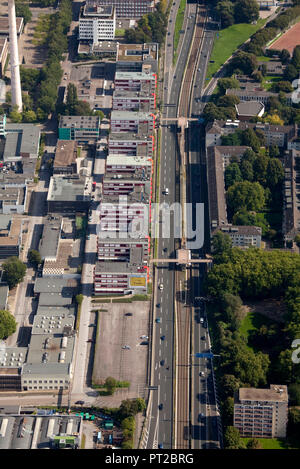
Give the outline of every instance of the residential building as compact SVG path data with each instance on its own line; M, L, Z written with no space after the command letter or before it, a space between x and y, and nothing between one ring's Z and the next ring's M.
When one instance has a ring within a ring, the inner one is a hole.
M274 125L266 123L256 123L242 122L238 120L230 120L224 121L220 120L216 120L206 125L206 147L214 145L222 145L222 136L231 134L238 130L244 130L249 129L258 130L262 132L265 138L265 146L277 145L282 148L287 148L289 141L295 137L298 133L297 125L287 125L283 126L279 125Z
M130 238L128 234L126 238L122 236L123 233L118 237L115 232L100 232L97 238L97 253L99 261L121 261L129 263L134 253L134 252L141 251L141 259L143 263L147 261L149 255L150 245L150 240L149 236L141 238Z
M155 93L150 93L150 96L148 92L125 91L115 91L113 95L112 104L112 110L123 111L148 112L154 112L156 105L156 97Z
M114 86L116 91L127 91L144 92L150 94L156 92L157 84L157 74L152 72L150 68L148 70L140 72L129 72L117 71L115 75Z
M150 135L154 132L155 124L155 117L153 113L118 111L111 111L111 132L129 132L146 134Z
M71 414L65 415L41 415L41 411L37 411L37 415L11 414L0 414L0 450L15 450L19 449L23 450L46 449L80 449L82 432L82 416L76 416Z
M256 116L258 117L262 117L265 111L265 107L264 104L258 101L240 101L240 103L236 105L235 106L238 118L241 121L247 121L251 118Z
M123 155L145 157L153 157L154 147L155 146L154 135L140 134L125 132L111 132L109 135L108 147L109 155Z
M240 388L235 396L234 409L234 425L239 431L242 437L261 438L285 438L288 419L288 394L286 385L270 385L270 389Z
M238 161L238 163L241 159L241 158L247 149L251 148L247 146L214 146L214 151L219 153L222 159L223 166L224 170L225 170L228 165L233 161Z
M108 198L112 195L128 195L132 193L141 194L142 197L144 193L152 193L152 184L150 180L145 178L143 179L136 177L135 175L129 176L117 174L112 176L105 176L103 180L102 190L103 196Z
M59 124L58 133L59 139L64 140L76 140L80 143L94 143L99 139L100 119L98 116L61 116Z
M116 14L117 18L140 18L144 15L150 13L154 11L155 4L155 0L95 0L87 0L86 3L103 7L106 6L114 6L116 9Z
M106 161L106 175L111 177L113 175L121 176L124 175L124 176L128 175L143 179L145 178L147 179L151 178L152 173L153 169L153 162L152 158L145 156L132 156L128 155L108 154Z
M51 177L49 187L47 199L48 207L48 212L53 213L65 213L86 212L88 209L90 204L91 198L90 192L87 185L87 177L71 176L66 176L56 175Z
M55 152L55 156L53 166L53 174L69 175L77 173L77 166L76 162L77 156L77 144L76 140L58 140Z
M232 246L235 247L245 248L252 247L256 247L261 248L261 244L262 228L255 226L236 226L228 224L220 226L213 231L212 234L213 235L220 231L225 234L229 235L232 241Z
M283 216L282 229L284 240L286 247L292 242L293 242L297 234L300 234L300 209L299 198L300 194L298 181L300 177L300 151L296 150L291 150L286 152L284 158L284 191L283 195L284 199L283 204Z
M13 218L12 215L6 215L2 214L0 217L0 260L3 260L9 257L14 256L18 257L20 252L20 248L22 244L22 239L23 223L22 219L18 218Z
M148 268L142 262L142 253L140 249L137 254L140 261L140 263L112 262L103 262L98 261L95 266L94 273L94 290L95 294L112 294L117 293L122 295L128 293L140 293L144 294L147 293L147 288Z
M268 61L258 61L259 66L259 70L263 70L261 69L264 68L266 69L266 75L274 75L278 76L279 75L283 75L285 67L282 63L282 62L274 60L270 60Z
M87 41L96 44L102 41L109 41L115 39L116 17L116 11L115 7L111 5L101 6L95 2L86 2L85 6L82 8L79 20L79 41Z

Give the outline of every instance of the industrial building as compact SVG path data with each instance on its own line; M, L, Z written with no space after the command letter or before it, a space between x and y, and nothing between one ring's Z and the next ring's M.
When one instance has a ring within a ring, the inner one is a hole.
M51 177L49 187L47 199L48 207L48 212L53 213L75 214L75 212L85 212L88 210L91 199L90 189L88 191L87 178L83 177L67 176L56 175Z
M116 14L117 18L140 18L144 15L150 13L154 11L155 4L155 0L125 0L127 1L121 0L87 0L86 3L88 5L94 5L102 7L107 6L114 6L116 9Z
M56 145L55 156L53 166L53 174L70 175L77 173L77 166L76 162L77 154L77 144L76 140L58 140Z

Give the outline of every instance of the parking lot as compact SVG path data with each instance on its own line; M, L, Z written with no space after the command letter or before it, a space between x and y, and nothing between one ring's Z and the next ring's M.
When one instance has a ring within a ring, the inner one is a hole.
M129 389L120 389L116 391L114 397L119 398L120 403L122 399L137 397L143 397L145 393L144 387L146 382L147 362L148 346L142 344L147 344L147 340L149 324L148 320L149 312L149 302L135 302L131 303L122 303L108 304L104 303L99 306L99 325L98 329L99 333L97 340L94 362L93 377L93 382L100 384L104 382L106 378L110 376L120 381L129 381L130 385ZM107 399L103 396L101 400Z

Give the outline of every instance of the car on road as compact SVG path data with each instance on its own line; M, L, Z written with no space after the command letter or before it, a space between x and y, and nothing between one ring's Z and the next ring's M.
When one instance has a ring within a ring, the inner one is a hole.
M78 405L84 405L84 401L78 400L80 401L76 401L75 404Z
M167 247L163 248L163 252L167 252L167 248L165 248Z
M161 318L156 318L155 322L157 323L161 323L161 321L162 323Z
M163 449L163 445L161 442L159 445L158 443L158 448L161 449Z
M168 35L170 35L170 32L168 32Z
M88 339L87 342L89 343L93 343L95 341L92 339Z
M168 47L171 47L172 44L170 43L168 43Z
M87 240L90 240L90 234L87 235Z
M198 418L198 422L200 422L204 416L204 414L203 413L199 413Z
M206 340L206 338L207 337L203 336L202 335L201 340Z
M175 74L173 78L176 79L176 75Z
M141 345L149 345L149 342L148 341L144 341L139 344Z
M163 284L159 284L159 289L162 290L163 290Z
M130 350L132 348L128 345L124 345L123 347L122 345L122 349Z
M133 314L134 313L129 312L125 313L125 316L133 316Z
M160 308L161 306L160 302L159 304L158 302L156 305L157 308Z
M158 410L162 410L163 408L163 403L159 404L158 408L160 409Z
M204 318L202 317L200 317L200 323L203 324L204 322Z
M205 376L205 374L202 370L199 374L199 376L203 376L201 377Z
M139 338L144 339L148 339L149 337L147 335L143 335Z
M164 366L165 362L164 358L163 360L160 361L160 365L163 366Z
M164 189L164 194L167 195L169 194L169 189L167 188Z
M161 338L162 341L166 340L165 339L165 335L162 335Z
M89 323L89 327L95 327L95 324L91 323L90 325Z

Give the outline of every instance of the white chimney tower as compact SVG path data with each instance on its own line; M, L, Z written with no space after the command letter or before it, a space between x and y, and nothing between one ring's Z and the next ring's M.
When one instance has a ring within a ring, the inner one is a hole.
M22 101L21 86L19 64L18 46L17 39L16 19L15 4L14 0L8 0L8 8L9 30L10 56L11 74L11 85L12 103L12 107L17 106L19 112L23 111L22 110Z

